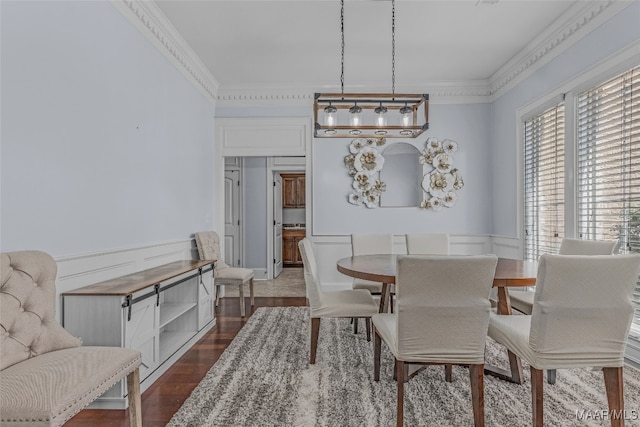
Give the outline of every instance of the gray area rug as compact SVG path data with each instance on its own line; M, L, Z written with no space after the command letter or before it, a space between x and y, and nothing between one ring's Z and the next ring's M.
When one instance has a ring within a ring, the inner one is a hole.
M308 307L277 307L258 309L170 422L172 426L395 426L396 385L392 378L393 358L383 345L381 382L373 382L372 342L367 342L363 331L354 336L348 319L328 319L322 321L316 366L308 366ZM405 385L405 426L473 426L468 370L453 366L453 383L444 382L444 369L438 365L427 368ZM545 383L544 409L546 426L607 426L610 421L599 417L607 407L602 372L589 369L559 370L557 382L553 387ZM513 384L485 375L485 404L486 426L531 426L531 398L528 366L524 366L526 381L523 385ZM626 426L640 426L640 371L625 367ZM506 354L501 346L488 339L486 361L507 367ZM577 419L576 410L581 413L584 419Z
M260 297L306 297L306 290L304 281L303 268L284 268L280 275L276 278L272 280L254 280L254 288L255 296ZM225 297L239 297L238 286L225 286ZM249 287L248 284L244 286L244 296L249 298Z

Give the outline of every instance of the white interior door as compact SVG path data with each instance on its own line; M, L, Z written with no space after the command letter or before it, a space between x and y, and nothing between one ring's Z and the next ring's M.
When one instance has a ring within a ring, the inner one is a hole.
M273 237L274 246L273 250L274 258L274 278L278 276L282 271L283 266L282 253L283 242L282 235L282 176L278 173L274 173L273 200L273 204L274 210L273 215L274 219L273 226Z
M240 266L241 241L240 236L240 205L239 170L225 170L225 178L224 182L225 194L225 212L224 249L224 261L231 266Z

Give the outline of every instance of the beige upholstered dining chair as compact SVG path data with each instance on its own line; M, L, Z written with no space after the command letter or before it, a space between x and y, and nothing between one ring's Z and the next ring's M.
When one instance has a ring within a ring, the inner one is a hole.
M397 308L396 313L382 313L372 316L374 328L374 380L379 381L381 341L385 342L396 360L397 392L397 426L403 426L404 384L408 379L408 364L419 364L468 365L470 376L475 427L484 426L484 354L490 311L489 297L497 263L496 255L476 256L423 256L407 255L398 257L396 275Z
M444 233L413 233L405 235L407 254L438 255L449 255L449 235Z
M612 255L615 249L618 244L618 240L599 241L595 240L578 239L564 238L561 243L559 250L559 255ZM510 293L510 300L512 308L524 314L531 314L533 305L534 295L534 291L530 290L526 291L515 291ZM556 373L554 369L547 372L547 383L554 384L556 380Z
M389 234L374 234L363 233L359 234L351 234L351 247L353 256L379 254L389 254L393 253L393 235ZM382 284L380 283L357 278L353 278L352 289L364 289L368 290L373 294L380 294L382 289Z
M139 351L120 347L81 346L80 340L67 332L55 319L55 283L57 268L55 260L46 253L38 251L21 251L0 254L0 261L0 423L3 427L20 426L61 426L122 379L127 378L130 426L142 426L139 369L142 359Z
M216 260L214 274L214 281L216 293L216 306L219 302L219 286L238 286L239 292L239 300L241 317L245 317L244 285L249 283L250 299L250 305L254 308L254 287L253 285L254 273L251 269L229 266L224 261L221 254L218 235L215 231L195 232L195 238L198 250L200 260Z
M299 242L299 247L303 262L306 289L309 306L311 323L310 334L310 364L315 364L320 327L321 318L366 318L367 338L370 341L370 319L372 315L378 312L378 306L369 292L363 289L357 289L325 292L321 290L315 258L311 242L306 237Z
M610 413L624 410L623 385L623 368L625 347L634 309L631 299L640 271L640 254L611 256L557 255L544 255L540 256L532 315L491 315L488 335L530 365L533 419L533 426L543 426L543 370L570 368L603 367L605 385ZM611 418L612 426L622 425L621 421Z

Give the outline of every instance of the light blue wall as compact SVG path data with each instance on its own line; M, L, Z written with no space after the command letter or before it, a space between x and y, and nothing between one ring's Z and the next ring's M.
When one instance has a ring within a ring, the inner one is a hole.
M243 267L247 268L266 269L267 238L267 234L271 229L267 223L267 203L266 182L265 184L267 162L265 157L244 157L243 178L244 178L243 193L244 215L245 221L243 230L244 234L244 260Z
M1 103L1 251L39 249L58 256L130 247L189 238L195 231L211 229L214 223L213 142L214 105L197 90L108 2L1 2Z
M491 122L491 133L493 208L492 230L494 235L514 237L518 235L520 224L518 207L521 203L518 194L519 159L516 140L517 136L517 122L516 111L535 101L556 88L568 83L593 66L621 49L640 39L640 2L635 2L595 30L498 99L492 103Z
M363 206L355 206L347 202L347 196L351 192L352 178L348 176L343 160L348 153L348 145L352 139L315 139L313 143L313 233L323 235L345 235L356 232L375 232L402 234L410 232L444 232L454 234L488 234L491 230L491 190L490 186L491 168L489 132L489 117L490 109L488 104L431 104L430 109L430 128L416 140L389 139L387 145L396 141L412 141L422 149L427 138L450 139L458 142L458 151L454 154L455 164L464 178L465 186L457 192L458 202L451 208L444 208L439 212L429 211L416 207L389 207L370 209Z

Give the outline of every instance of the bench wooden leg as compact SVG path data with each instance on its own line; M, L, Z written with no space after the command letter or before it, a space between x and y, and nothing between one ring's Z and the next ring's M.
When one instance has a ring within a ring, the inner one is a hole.
M129 405L129 422L131 427L142 427L142 410L141 405L140 382L139 369L136 369L127 376L128 399Z

